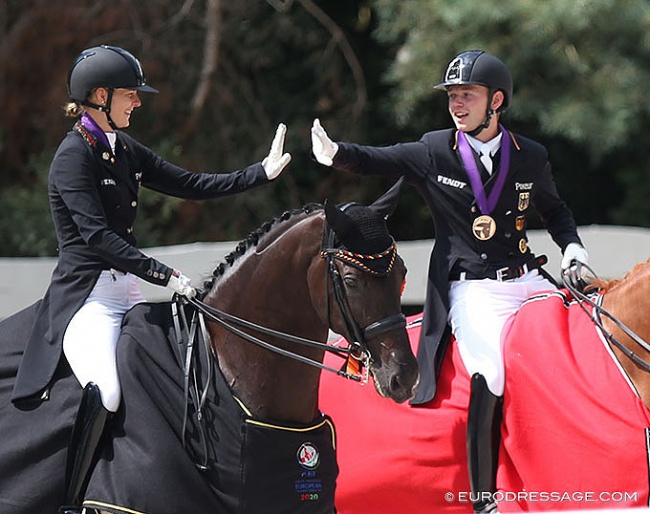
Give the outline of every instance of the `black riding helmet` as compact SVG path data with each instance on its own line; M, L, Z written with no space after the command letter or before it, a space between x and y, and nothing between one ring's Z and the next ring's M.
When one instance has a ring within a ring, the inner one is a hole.
M479 50L473 50L464 52L456 56L449 64L445 72L443 80L440 84L436 85L435 89L447 90L450 86L468 84L475 84L488 87L490 91L487 113L485 122L469 135L475 135L488 126L492 115L496 112L504 112L510 104L513 94L513 82L511 73L505 64L500 60L492 55ZM500 107L494 112L489 106L495 91L501 91L504 95L504 100Z
M110 109L113 91L116 87L146 92L158 93L157 89L147 85L140 62L129 52L119 47L106 45L102 45L84 50L78 55L73 64L68 75L68 92L71 99L79 104L94 108L106 113L109 124L115 129L114 124L110 116ZM106 106L97 105L87 101L91 91L98 87L106 87L109 92L109 99Z

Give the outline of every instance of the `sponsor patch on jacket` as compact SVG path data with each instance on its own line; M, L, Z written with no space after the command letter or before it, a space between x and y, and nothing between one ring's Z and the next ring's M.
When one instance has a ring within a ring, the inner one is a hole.
M532 182L523 183L515 182L515 190L518 191L528 191L533 189L533 187L534 183Z
M466 187L467 183L459 180L450 178L442 175L438 175L437 180L438 182L448 186L460 189L462 189Z
M100 185L107 186L115 186L116 184L115 180L110 178L106 178L108 179L104 179L100 180Z

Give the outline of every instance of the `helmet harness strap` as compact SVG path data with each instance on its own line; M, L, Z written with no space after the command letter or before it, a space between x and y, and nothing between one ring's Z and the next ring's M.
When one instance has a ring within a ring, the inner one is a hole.
M111 117L110 113L114 88L106 88L108 92L108 96L106 106L101 105L97 104L87 101L82 102L82 105L98 110L106 114L107 121L110 127L114 130L118 130L118 128Z
M475 138L480 132L489 127L492 116L499 111L491 108L492 102L494 98L494 94L498 91L495 89L490 87L490 91L488 105L486 111L486 116L482 124L481 123L478 127L471 131L467 132L467 134Z

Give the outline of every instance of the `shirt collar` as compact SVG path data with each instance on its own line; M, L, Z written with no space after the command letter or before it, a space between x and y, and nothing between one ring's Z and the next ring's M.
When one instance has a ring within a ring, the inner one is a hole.
M481 146L486 145L489 147L491 156L494 156L500 147L501 144L502 134L500 131L497 136L490 140L485 143L473 137L468 134L465 134L467 139L469 143L476 152L480 154L481 152Z

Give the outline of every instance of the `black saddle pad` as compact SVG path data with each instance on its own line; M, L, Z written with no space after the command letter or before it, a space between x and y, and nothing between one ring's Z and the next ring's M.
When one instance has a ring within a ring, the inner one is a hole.
M64 480L67 450L75 417L81 397L82 389L63 359L55 374L47 401L37 402L21 409L11 403L13 386L25 343L31 327L37 305L36 304L0 322L0 513L5 514L55 514L64 497Z
M310 426L280 426L251 418L229 390L222 375L215 365L202 415L203 438L193 404L189 404L187 428L184 434L184 407L187 401L184 386L184 373L179 361L185 350L175 336L170 304L140 304L127 314L118 347L118 363L123 393L123 403L112 424L110 439L90 481L84 505L115 513L176 514L180 513L209 514L219 513L256 514L263 512L299 514L331 514L334 510L334 490L337 473L334 432L331 420L324 415ZM210 357L203 351L198 363L198 372L205 381ZM207 463L207 470L196 465Z

